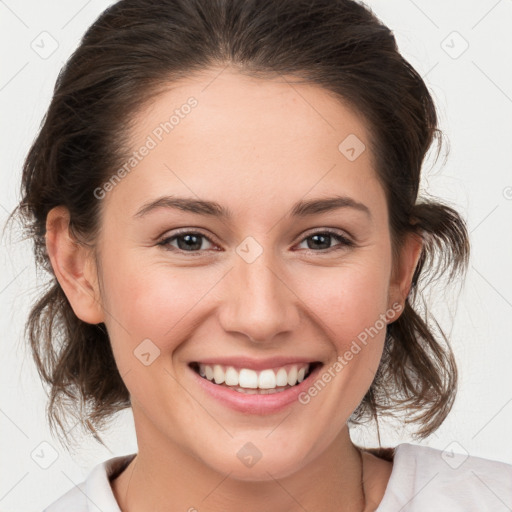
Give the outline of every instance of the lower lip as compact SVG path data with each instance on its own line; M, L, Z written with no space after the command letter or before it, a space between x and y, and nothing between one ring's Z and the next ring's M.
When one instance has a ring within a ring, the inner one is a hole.
M234 410L245 413L259 415L270 414L278 412L295 402L298 402L298 398L301 393L307 390L311 383L320 372L322 364L313 370L308 377L299 384L280 392L271 394L248 394L236 391L228 387L215 384L202 377L191 368L189 369L193 374L204 391L220 402L224 405Z

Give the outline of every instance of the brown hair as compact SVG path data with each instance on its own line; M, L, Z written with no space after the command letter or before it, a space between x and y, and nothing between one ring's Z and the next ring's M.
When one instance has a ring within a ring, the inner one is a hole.
M451 278L467 269L469 246L465 223L454 209L436 199L418 200L421 165L434 139L441 141L434 102L422 78L399 53L394 36L366 6L351 0L122 0L108 8L86 32L81 43L60 72L49 109L23 166L22 199L12 214L21 216L27 236L33 239L36 263L51 274L47 289L31 309L26 331L40 376L49 387L48 417L52 430L59 428L67 439L65 425L71 414L101 442L96 433L114 413L130 406L130 396L117 370L105 324L91 325L77 318L53 273L45 247L46 216L53 207L64 204L70 211L70 228L78 240L94 241L101 223L100 204L94 193L126 159L130 120L165 84L213 66L230 66L242 73L257 77L292 76L330 91L362 115L370 134L369 142L377 173L386 192L395 258L406 233L415 232L423 238L424 245L402 316L388 326L383 357L373 383L349 420L356 425L367 421L386 414L417 413L405 421L419 424L415 437L426 437L439 427L452 407L456 392L457 370L453 354L443 330L436 333L427 310L420 312L422 284L445 274Z

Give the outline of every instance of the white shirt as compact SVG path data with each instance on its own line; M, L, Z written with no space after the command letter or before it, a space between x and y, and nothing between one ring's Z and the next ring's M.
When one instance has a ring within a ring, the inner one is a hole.
M422 512L435 510L437 512L503 512L512 510L512 465L479 457L462 455L425 446L402 443L395 448L392 472L382 500L376 512ZM84 481L70 490L47 508L42 512L121 512L111 488L109 477L122 471L136 454L130 454L109 459L95 466Z

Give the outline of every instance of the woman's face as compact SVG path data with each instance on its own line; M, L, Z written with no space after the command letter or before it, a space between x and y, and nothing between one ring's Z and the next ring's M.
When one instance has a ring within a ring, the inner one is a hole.
M361 119L328 92L316 86L291 84L284 80L261 80L218 69L174 84L137 115L131 137L133 157L111 183L102 202L102 227L98 243L102 300L106 324L119 370L131 396L139 447L156 456L171 450L234 478L255 480L288 475L322 455L341 436L346 435L346 422L370 386L381 357L385 335L385 314L393 322L399 315L392 278L391 244L385 195L372 166L367 130ZM299 384L290 387L308 370L313 372Z

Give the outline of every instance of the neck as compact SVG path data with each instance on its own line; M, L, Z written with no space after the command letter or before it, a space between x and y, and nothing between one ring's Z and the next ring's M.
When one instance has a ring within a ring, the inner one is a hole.
M362 456L351 441L346 426L326 450L317 458L285 477L275 478L269 473L267 479L258 481L238 480L216 471L191 454L186 452L147 423L135 420L139 449L137 455L127 468L112 483L114 494L121 509L126 512L172 511L179 510L210 512L221 510L228 512L239 511L242 502L244 511L253 512L270 509L276 512L301 512L305 510L322 510L328 512L360 511L364 509L365 500L361 477L362 469Z

